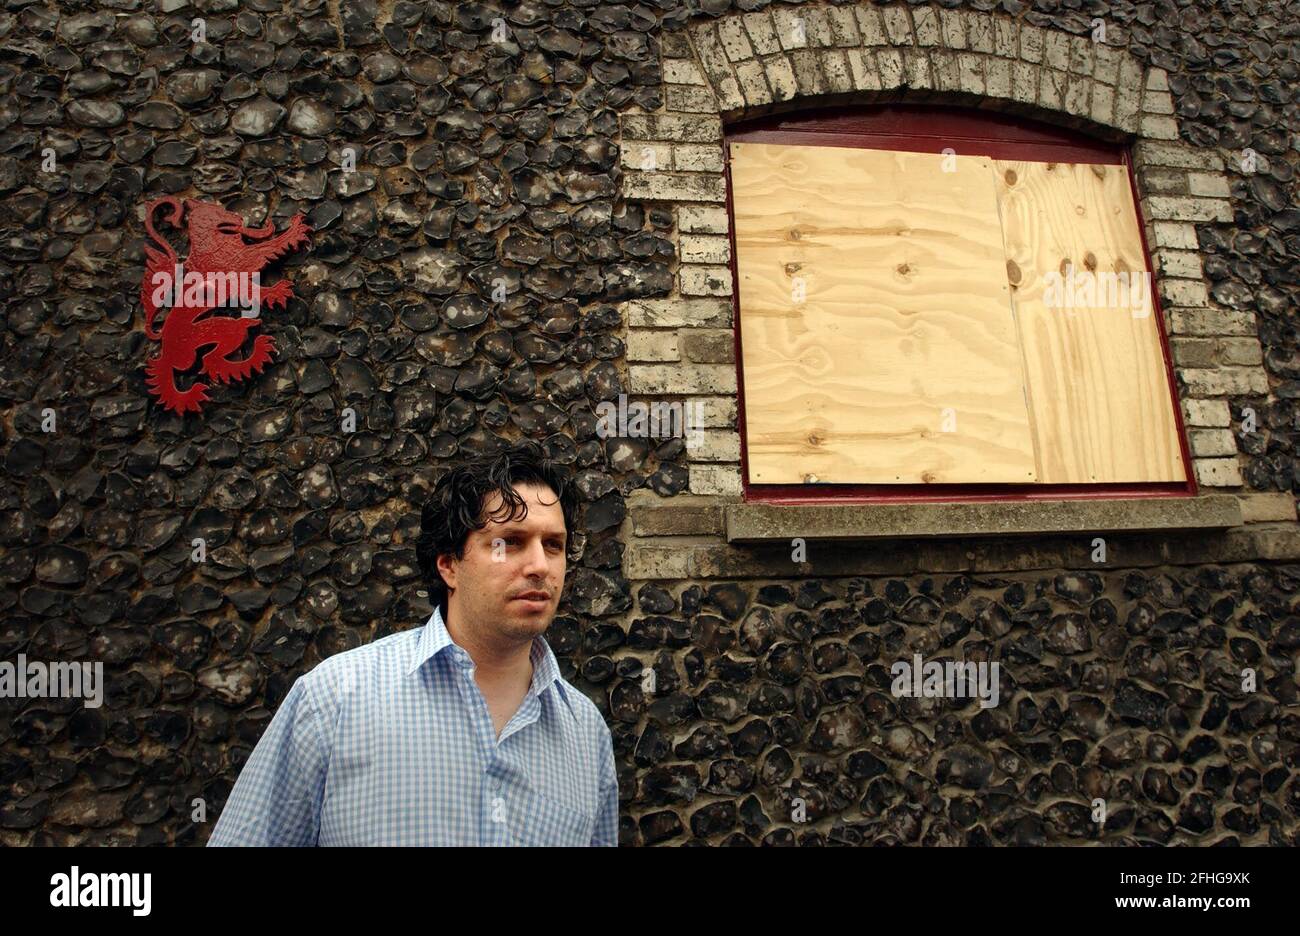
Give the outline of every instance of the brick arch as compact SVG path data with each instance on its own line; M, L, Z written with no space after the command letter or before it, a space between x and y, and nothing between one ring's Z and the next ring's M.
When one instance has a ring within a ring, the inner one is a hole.
M942 99L956 104L969 103L1020 113L1116 139L1141 130L1141 100L1149 79L1141 62L1125 50L1082 36L1027 25L996 14L918 6L861 4L841 6L780 6L754 13L739 13L689 27L686 35L720 116L754 115L820 103ZM1151 122L1151 129L1164 134L1177 133L1170 120Z

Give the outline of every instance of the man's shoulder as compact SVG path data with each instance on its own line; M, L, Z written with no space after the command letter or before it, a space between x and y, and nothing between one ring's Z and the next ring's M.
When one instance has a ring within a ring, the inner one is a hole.
M567 707L572 713L579 726L584 730L597 733L607 733L609 729L604 717L595 702L583 692L558 674L555 679L554 686L558 693L567 703Z
M334 654L324 659L300 678L305 690L319 703L356 688L362 680L368 682L375 678L395 678L403 674L419 642L422 625L386 636L355 648Z
M557 676L553 688L568 701L560 707L571 713L577 725L577 735L589 758L588 764L599 765L602 789L610 783L618 783L610 776L614 773L613 746L613 737L607 721L594 701L561 676Z

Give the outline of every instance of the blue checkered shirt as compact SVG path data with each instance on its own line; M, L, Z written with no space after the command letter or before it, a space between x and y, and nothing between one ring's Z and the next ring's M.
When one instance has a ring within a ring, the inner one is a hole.
M486 702L473 678L473 660L450 636L437 609L427 624L327 658L294 683L241 773L209 839L208 845L370 845L617 846L618 791L610 732L594 703L561 677L554 654L543 638L535 638L530 653L534 673L528 695L497 738Z

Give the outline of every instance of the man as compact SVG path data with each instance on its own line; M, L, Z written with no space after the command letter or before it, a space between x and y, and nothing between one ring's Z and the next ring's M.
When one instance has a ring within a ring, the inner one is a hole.
M531 442L455 468L440 479L424 509L415 552L436 609L427 624L330 657L294 683L243 770L209 840L209 845L617 845L618 791L610 732L594 704L560 676L554 655L542 636L556 614L566 569L566 553L576 511L571 485Z

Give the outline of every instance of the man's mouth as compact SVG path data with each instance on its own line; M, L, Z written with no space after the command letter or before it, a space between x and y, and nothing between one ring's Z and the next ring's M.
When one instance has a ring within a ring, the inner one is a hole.
M516 596L511 600L523 600L535 602L548 602L550 597L547 593L539 591L527 592L520 595Z

